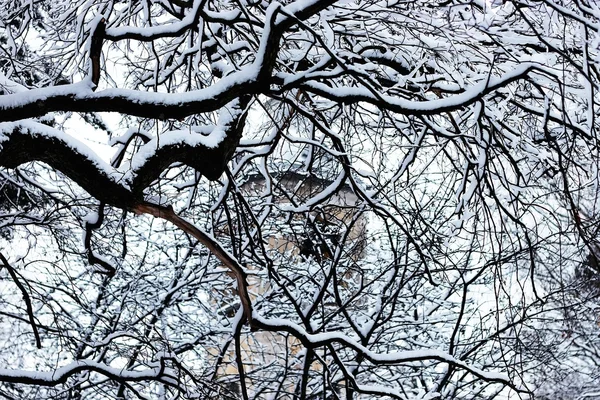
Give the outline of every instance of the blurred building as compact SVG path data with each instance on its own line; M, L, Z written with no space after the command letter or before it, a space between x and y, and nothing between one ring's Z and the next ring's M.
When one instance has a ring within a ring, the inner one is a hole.
M260 174L251 175L241 187L245 198L259 206L261 201L265 201L265 193L274 204L273 218L265 223L262 232L274 259L279 258L285 265L278 268L305 268L309 265L317 266L330 264L336 256L350 262L356 261L364 254L366 218L357 212L358 198L347 183L336 185L335 181L313 175L290 171L270 175L273 179L269 182ZM268 332L254 332L243 336L241 357L244 363L248 389L251 393L257 389L252 383L253 377L276 380L282 377L269 376L269 371L286 370L292 369L301 372L302 364L286 365L288 361L305 348L294 338ZM269 280L265 274L249 274L250 290L253 302L271 292ZM234 349L231 345L225 355L218 376L237 379L238 373ZM233 317L239 305L233 292L224 297L231 299L233 303L225 304L220 310L228 317ZM316 196L325 200L315 207L305 207L306 203ZM240 387L232 380L230 387L234 399ZM225 225L218 236L227 237L229 233ZM340 281L352 279L352 272L346 272ZM212 353L212 357L220 357L216 348ZM293 388L286 388L288 393L293 392ZM249 266L250 271L257 267Z

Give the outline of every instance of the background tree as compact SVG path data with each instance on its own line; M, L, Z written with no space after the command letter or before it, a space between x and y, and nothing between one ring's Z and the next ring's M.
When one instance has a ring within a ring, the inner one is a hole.
M573 370L577 375L568 389L577 395L593 395L598 336L596 275L598 170L597 105L598 69L598 7L593 1L478 1L302 0L279 2L235 0L4 1L0 21L0 262L1 395L7 398L334 398L464 399L546 395Z

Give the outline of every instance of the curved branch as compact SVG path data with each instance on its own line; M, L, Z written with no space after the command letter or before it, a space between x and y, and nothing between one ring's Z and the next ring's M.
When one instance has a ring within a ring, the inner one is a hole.
M30 384L45 386L54 386L66 382L70 377L83 371L90 371L99 373L111 379L118 381L133 381L156 380L165 377L163 366L159 366L143 371L134 371L111 367L94 361L86 360L77 360L65 366L49 372L16 370L8 369L0 369L0 381L4 382Z
M122 208L129 208L133 201L132 193L128 187L121 182L123 175L97 157L93 151L80 142L57 130L42 124L31 121L23 121L16 123L6 123L0 124L0 166L11 168L15 168L22 164L33 161L41 161L62 172L98 200Z
M195 238L205 246L213 254L232 272L236 279L237 286L236 288L242 304L244 315L247 319L250 326L253 326L253 309L246 279L247 275L242 265L228 251L223 248L215 238L195 226L175 213L172 207L166 207L146 202L144 202L135 206L133 211L139 214L149 214L168 221L172 223L182 230Z
M483 380L489 382L504 384L519 392L525 391L518 387L505 375L497 373L484 371L478 368L469 365L463 361L441 351L428 349L396 352L395 353L379 354L372 351L344 335L337 332L328 332L311 334L298 325L284 320L264 318L256 313L253 314L253 327L267 331L276 332L286 332L296 337L306 348L316 348L334 343L338 343L353 350L376 365L391 365L410 362L432 360L443 362L466 371Z
M279 48L279 41L284 32L300 20L305 19L319 12L335 2L335 0L299 0L285 7L285 12L295 17L286 17L276 12L280 6L274 5L270 8L260 47L257 52L255 62L230 75L207 88L183 93L166 93L144 92L122 89L109 89L93 93L94 83L89 81L55 87L35 89L22 93L0 96L0 121L13 121L41 116L49 112L59 111L86 112L116 112L145 118L174 119L181 119L194 114L216 111L234 99L241 96L259 94L268 91L273 68ZM103 35L105 39L115 38L115 30L108 29Z
M234 99L243 95L256 94L260 92L256 79L257 69L251 65L240 71L230 75L211 86L207 88L184 93L168 93L145 92L123 89L108 89L97 92L93 92L89 82L84 82L54 87L35 89L22 93L0 96L0 121L13 121L41 116L49 112L61 111L84 112L117 112L129 115L147 118L170 119L181 119L190 115L215 111L219 109Z
M222 110L219 124L208 136L193 132L171 132L161 135L162 145L153 140L146 144L141 153L132 160L135 164L129 174L124 174L97 157L95 153L84 144L58 130L33 121L24 121L0 124L0 166L12 168L31 161L41 161L62 172L95 198L109 205L124 209L131 209L137 203L143 200L143 190L159 177L162 172L175 162L181 162L195 169L211 181L220 177L239 142L244 127L249 96L245 96Z
M369 103L383 109L402 114L412 114L425 115L438 114L456 110L479 101L485 96L513 82L527 77L530 72L535 71L547 74L555 78L554 73L536 63L525 63L500 77L490 78L466 90L462 93L438 100L416 101L375 93L364 87L332 87L324 83L314 82L305 82L285 88L289 89L295 86L301 89L315 94L329 100L345 104L353 104L361 102Z
M200 13L207 0L200 0L195 2L194 6L182 20L172 23L155 26L133 27L123 27L111 28L106 31L105 38L114 41L129 39L148 42L165 37L174 37L179 36L189 29L197 26L200 18ZM191 6L190 2L185 2L187 7Z
M40 116L52 111L98 112L117 112L140 117L166 119L180 119L195 114L216 111L234 99L244 95L254 95L269 91L268 87L274 55L270 54L279 42L274 39L265 43L265 54L269 56L230 75L210 87L190 92L169 94L119 89L109 89L94 93L86 82L56 87L37 89L24 93L5 95L0 98L0 121L12 121ZM384 95L374 95L369 89L345 87L331 87L323 83L311 82L302 83L299 87L327 99L341 103L351 103L366 102L388 110L404 114L435 114L456 110L480 100L483 96L522 78L535 69L549 74L537 64L529 63L521 66L499 78L494 78L475 86L460 94L443 99L418 102Z
M157 138L147 141L132 161L132 176L131 186L134 193L140 193L154 181L167 167L176 162L180 162L199 171L209 180L217 180L224 171L238 144L244 129L250 96L244 96L235 100L222 110L218 124L206 136L192 131L174 131L162 134Z
M84 245L90 265L99 265L102 269L98 271L109 276L113 276L117 269L107 261L97 256L92 249L91 242L93 231L98 230L102 225L104 218L104 211L105 205L101 202L98 208L96 215L89 215L86 219L85 224Z

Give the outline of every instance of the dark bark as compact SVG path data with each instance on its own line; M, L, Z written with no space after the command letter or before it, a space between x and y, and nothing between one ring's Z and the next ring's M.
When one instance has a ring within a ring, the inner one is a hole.
M162 147L139 168L133 172L133 176L129 182L122 182L122 176L109 176L110 170L105 170L96 165L95 161L82 154L62 139L32 132L32 128L16 125L12 132L2 134L7 137L0 145L0 166L15 168L22 164L33 161L41 161L60 171L87 191L91 196L108 205L123 209L130 210L143 200L143 192L167 167L176 162L181 162L195 169L210 180L217 180L224 171L240 140L244 126L246 115L244 110L248 103L250 96L245 96L240 102L242 112L229 126L224 140L214 149L201 145L195 146L184 143Z
M105 33L106 26L106 22L103 17L98 24L95 30L91 39L90 52L90 56L92 71L92 75L91 79L95 86L94 90L98 85L101 73L101 63L102 45Z

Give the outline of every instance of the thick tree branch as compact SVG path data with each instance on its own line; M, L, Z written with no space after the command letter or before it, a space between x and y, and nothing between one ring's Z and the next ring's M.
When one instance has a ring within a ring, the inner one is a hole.
M114 169L96 158L93 152L87 147L75 140L66 141L62 132L35 122L28 121L19 123L0 124L0 166L11 168L15 168L22 164L33 161L41 161L62 172L94 197L108 204L121 208L129 208L134 201L132 193L128 187L119 181L123 176Z
M28 92L1 96L0 101L0 121L12 121L40 116L53 111L100 112L114 111L141 117L165 119L181 119L190 115L215 111L222 107L235 98L246 95L255 95L269 92L271 62L272 56L248 67L243 70L230 75L208 88L190 92L173 94L142 92L120 89L109 89L94 93L86 84L80 83L52 88L36 89ZM370 103L380 108L403 114L436 114L457 110L481 100L484 96L527 76L532 70L548 74L554 73L535 64L531 63L522 65L500 77L491 79L468 89L463 93L437 100L423 101L413 101L401 98L376 94L365 88L331 87L325 84L311 81L300 84L299 88L335 102L350 104L362 102ZM269 40L265 46L268 51L276 45Z
M12 168L31 161L41 161L62 172L97 199L118 208L129 209L143 199L143 190L151 184L167 167L176 162L181 162L195 169L210 180L215 180L220 177L239 142L244 127L249 96L245 96L221 111L222 123L215 128L214 135L220 135L218 143L206 144L210 139L199 133L191 132L184 134L166 134L160 147L157 141L148 143L143 156L135 159L136 165L129 174L125 175L96 157L95 153L85 145L55 129L39 123L29 121L25 122L0 124L0 166Z
M312 1L298 1L285 7L286 13L296 16L293 18L276 13L279 6L273 6L266 22L267 24L255 62L220 80L208 88L182 93L158 93L119 89L109 89L94 93L93 89L99 76L92 72L92 87L86 82L54 87L34 89L27 92L2 96L0 100L0 121L13 121L41 116L49 112L59 111L88 112L116 112L146 118L171 119L181 119L191 115L215 111L234 99L246 95L252 95L269 92L271 73L278 53L280 39L284 32L291 27L299 20L305 19L319 12L335 2L334 0ZM92 57L100 54L102 36L106 39L115 39L115 30L102 31L103 26L98 24L99 33L92 39Z
M84 371L96 372L117 381L125 382L130 381L161 380L166 382L170 379L160 379L166 375L163 367L159 366L142 371L134 371L111 367L104 364L88 360L79 360L53 371L49 372L0 369L0 381L4 382L30 384L45 386L54 386L65 382L72 376Z
M234 257L221 247L215 238L203 232L179 216L170 208L152 204L144 201L143 190L167 167L178 160L196 168L210 179L217 179L221 174L237 145L243 129L249 97L245 97L241 101L224 110L220 123L217 127L225 137L214 147L208 147L201 140L199 147L187 142L178 142L162 147L148 158L135 170L129 185L122 183L123 177L113 168L95 157L92 151L82 144L74 140L67 141L60 131L35 122L28 122L0 125L0 166L14 168L29 161L41 161L62 172L78 184L94 197L103 203L127 210L131 210L139 214L143 213L167 220L196 238L210 250L235 275L237 282L237 288L247 318L251 322L252 308L244 270Z
M108 89L94 93L89 85L85 82L55 87L36 89L23 93L0 96L0 121L14 121L27 118L39 117L49 112L61 111L86 112L118 112L124 114L147 118L170 119L181 119L190 115L216 111L237 97L260 93L256 80L256 73L251 65L242 71L231 75L226 78L205 89L183 93L176 93L168 94L164 93L144 92L122 89Z
M97 25L94 31L91 39L90 52L91 69L92 71L91 79L95 89L99 83L101 72L101 65L102 45L105 33L106 26L106 22L104 18L102 18Z

